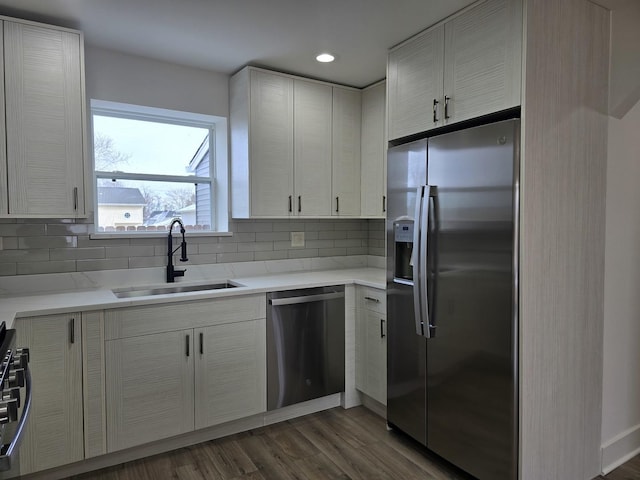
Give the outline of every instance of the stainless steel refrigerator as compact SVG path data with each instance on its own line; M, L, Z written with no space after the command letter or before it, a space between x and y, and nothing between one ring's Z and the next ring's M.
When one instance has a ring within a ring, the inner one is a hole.
M518 237L519 119L512 119L449 133L392 147L388 150L387 275L388 334L388 387L387 420L391 427L404 431L433 452L481 480L508 480L517 478L518 400L517 362L518 294Z

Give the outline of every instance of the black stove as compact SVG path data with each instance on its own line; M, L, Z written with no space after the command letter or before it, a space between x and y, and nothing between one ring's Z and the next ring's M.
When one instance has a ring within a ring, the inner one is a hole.
M16 472L18 460L18 448L28 416L31 400L31 379L28 366L29 360L29 350L25 348L16 348L15 341L16 333L14 329L7 329L3 321L0 325L0 479L5 478L2 472Z

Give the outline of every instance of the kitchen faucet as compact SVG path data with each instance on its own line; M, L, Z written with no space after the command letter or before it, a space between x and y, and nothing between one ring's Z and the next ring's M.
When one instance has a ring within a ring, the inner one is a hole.
M185 229L181 220L177 218L174 218L170 225L167 241L168 249L168 261L166 269L166 281L170 283L176 282L174 278L184 276L186 269L176 269L173 265L173 254L181 247L181 254L180 261L184 262L188 261L187 254L187 246L185 238ZM180 231L182 235L182 240L180 246L173 249L172 229L177 222L180 226Z

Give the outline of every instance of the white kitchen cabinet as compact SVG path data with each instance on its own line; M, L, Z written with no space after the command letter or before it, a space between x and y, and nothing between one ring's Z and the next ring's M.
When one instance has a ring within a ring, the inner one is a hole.
M365 394L382 404L386 406L386 374L387 370L386 359L386 296L385 291L366 287L357 287L356 314L356 388Z
M21 475L78 461L84 459L81 325L81 315L77 313L23 318L16 320L17 339L15 344L30 349L30 359L29 366L33 383L30 415L20 449L20 471Z
M384 218L386 211L386 154L385 101L386 82L382 82L362 90L362 125L361 148L361 216L373 218L379 217Z
M231 164L231 177L232 217L237 218L330 217L334 214L360 216L360 91L294 76L250 67L246 67L231 78L230 86Z
M444 96L443 86L444 64L444 25L439 25L428 30L409 40L389 53L388 62L387 94L388 98L388 138L391 140L434 128L441 125L442 119L438 112L438 102L442 101Z
M418 35L392 50L389 55L388 76L389 139L391 140L503 110L520 105L521 68L522 5L519 0L487 0Z
M246 127L248 136L249 146L245 161L252 159L245 167L250 178L249 189L244 191L250 196L251 216L288 216L292 210L292 197L294 188L293 165L293 114L293 79L261 71L250 70L250 118ZM232 158L239 159L238 145L232 135ZM239 178L234 169L234 182ZM232 115L232 130L236 128ZM241 187L233 183L233 189Z
M106 341L105 355L107 434L107 450L111 452L188 432L194 429L193 330L189 329Z
M105 368L107 452L112 452L253 415L266 410L265 295L254 295L202 301L182 302L107 310L105 314Z
M0 215L15 217L62 217L71 218L84 215L84 141L85 129L83 61L83 38L81 32L22 21L14 21L4 18L2 22L4 50L4 97L3 120L5 124L0 137L0 142L6 142L6 168L0 169L0 176L8 187L7 197L0 200Z
M361 91L339 87L333 87L332 157L332 189L333 203L332 214L340 216L359 216L361 212L360 197L360 159L361 137Z
M332 143L331 139L332 117L332 90L330 86L320 83L294 79L294 188L290 193L295 196L295 214L302 216L330 216L331 202L331 167Z
M196 348L195 365L195 429L203 428L246 417L266 410L266 329L265 320L251 320L202 328L195 331Z

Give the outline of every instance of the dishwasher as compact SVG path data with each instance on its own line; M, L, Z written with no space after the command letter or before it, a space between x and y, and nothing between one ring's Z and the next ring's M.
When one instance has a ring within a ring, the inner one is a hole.
M323 287L273 292L267 293L267 410L272 410L297 403L344 391L345 323L344 286Z

